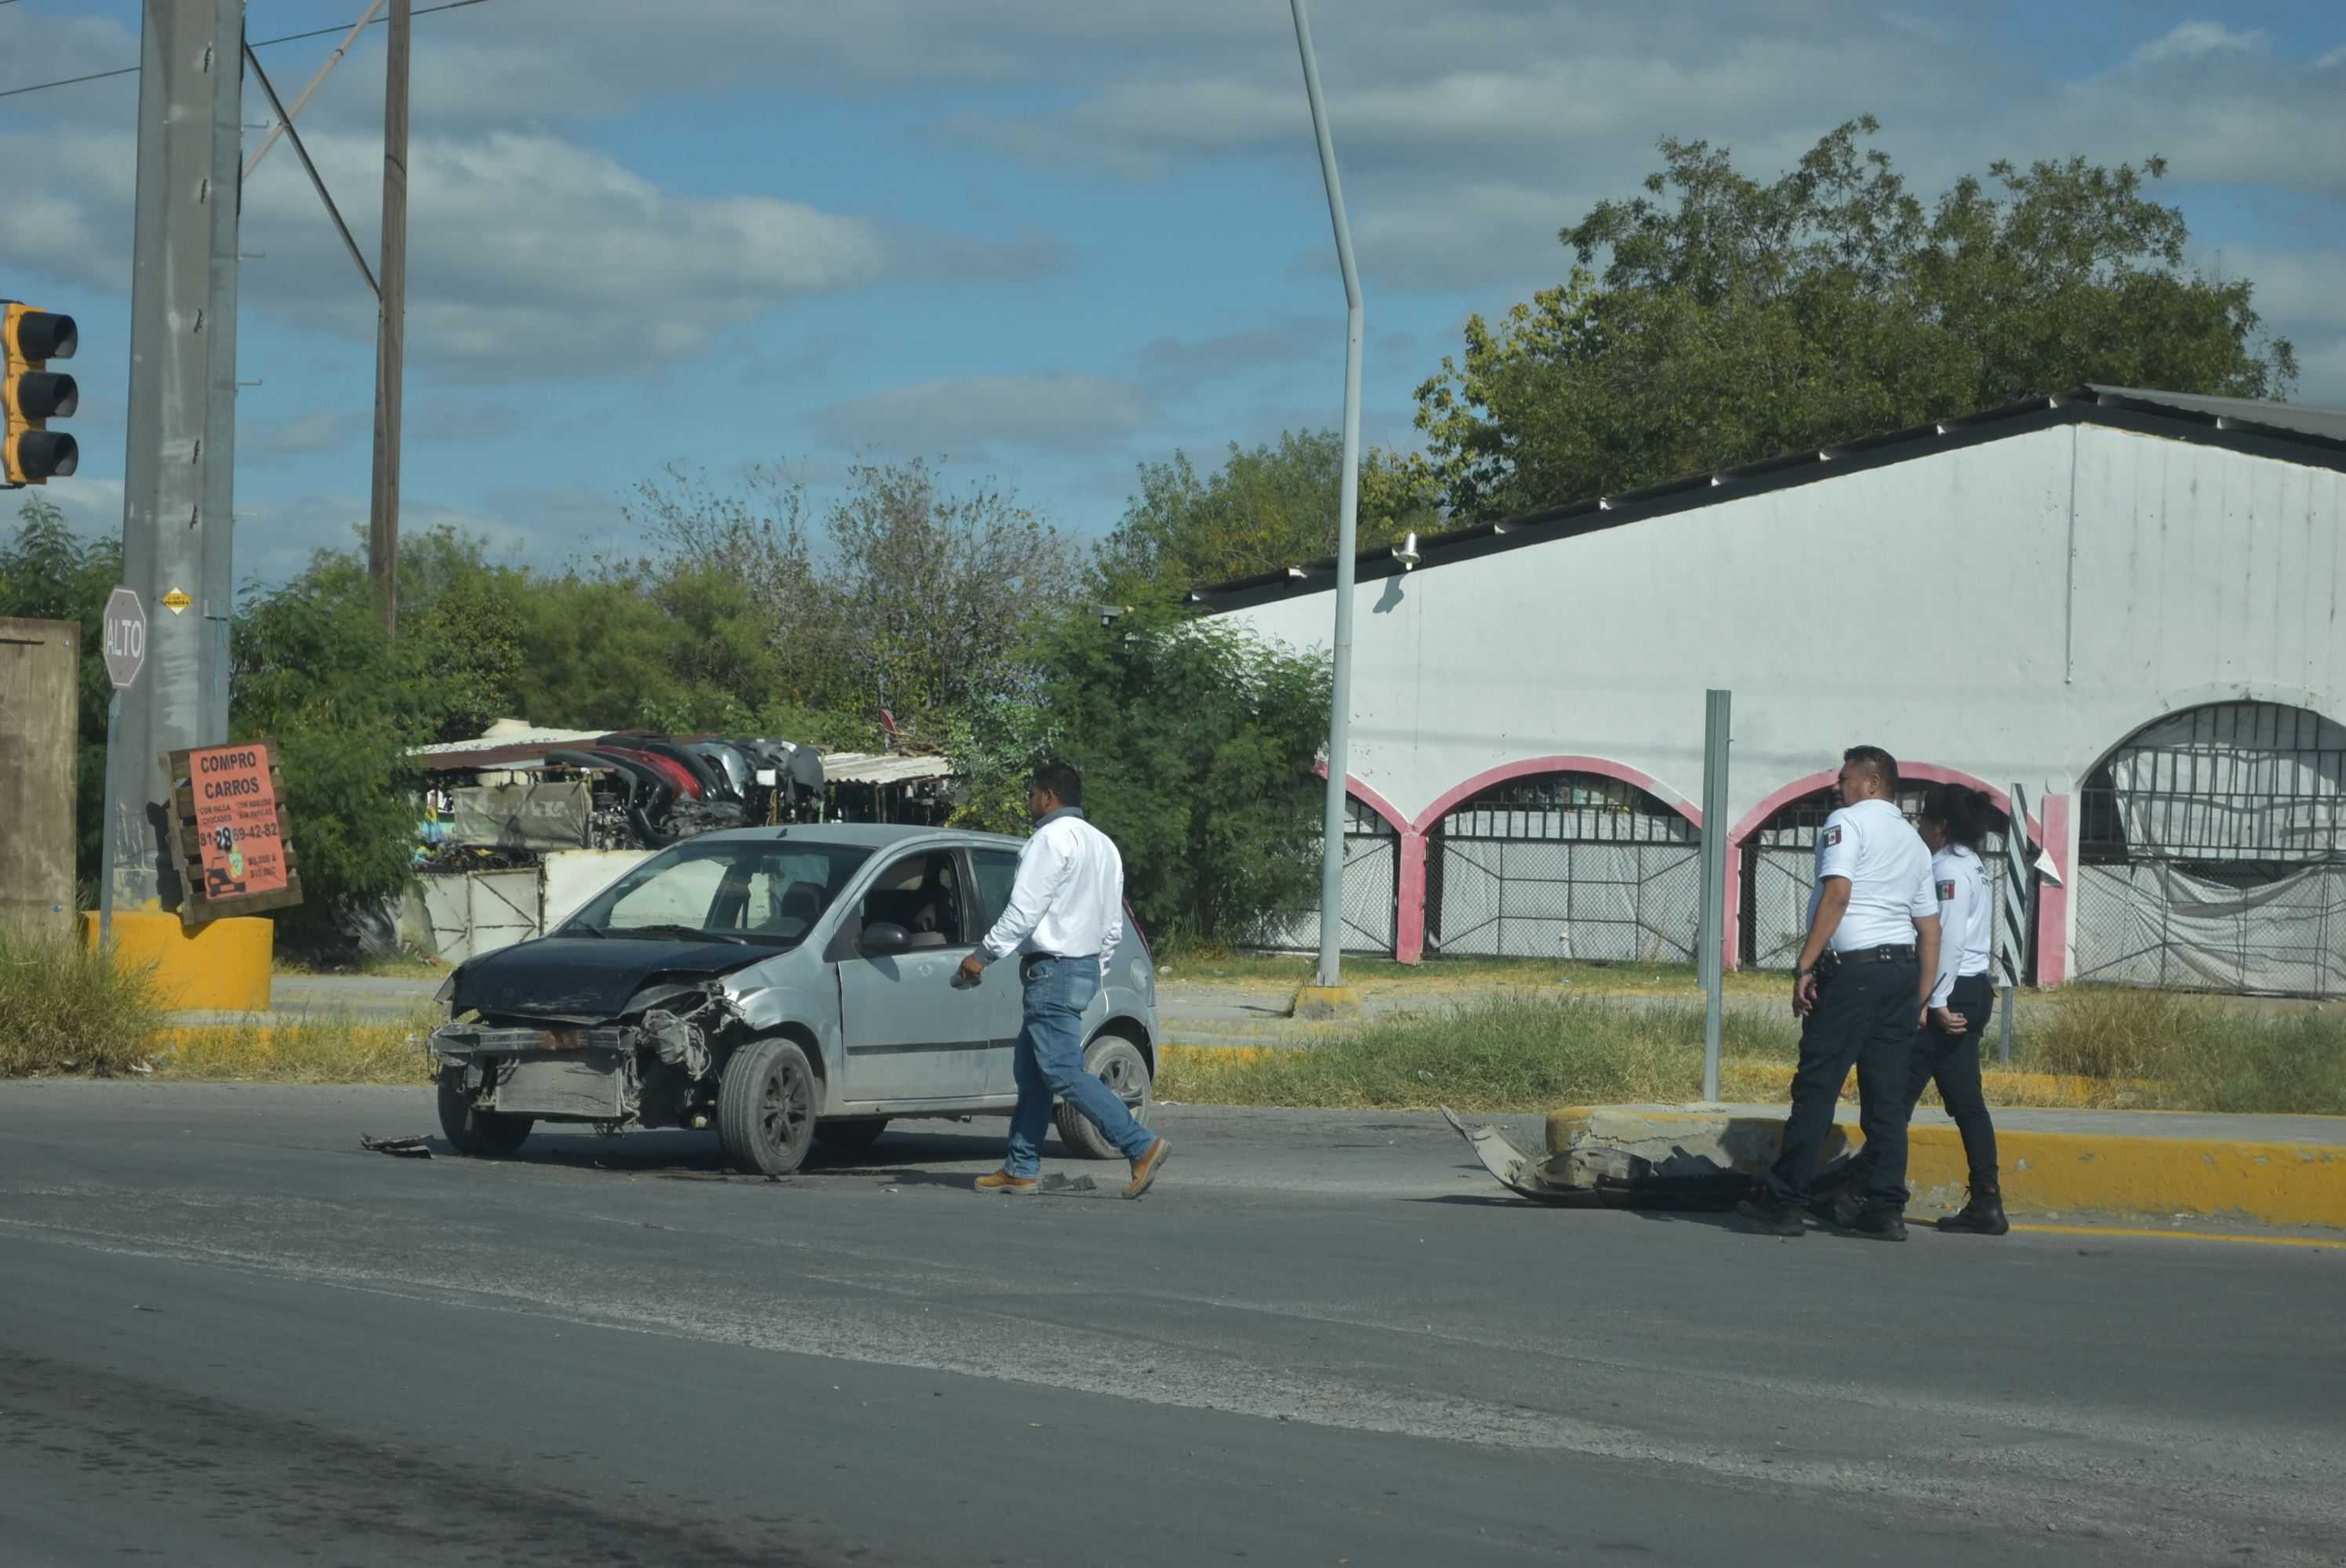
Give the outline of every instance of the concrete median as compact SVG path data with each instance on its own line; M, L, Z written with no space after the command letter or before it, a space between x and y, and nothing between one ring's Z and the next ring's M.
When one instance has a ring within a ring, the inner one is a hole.
M2186 1113L2004 1109L1996 1113L2002 1192L2006 1209L2017 1215L2110 1214L2167 1217L2192 1215L2241 1218L2272 1225L2346 1227L2346 1118L2318 1116L2232 1116ZM1758 1175L1775 1157L1785 1110L1765 1105L1629 1106L1560 1108L1547 1117L1547 1176L1573 1186L1592 1186L1596 1176L1688 1175L1730 1168ZM1942 1112L1918 1111L1910 1131L1909 1185L1915 1214L1958 1207L1963 1201L1968 1174L1959 1135ZM1862 1144L1853 1107L1842 1106L1825 1157Z

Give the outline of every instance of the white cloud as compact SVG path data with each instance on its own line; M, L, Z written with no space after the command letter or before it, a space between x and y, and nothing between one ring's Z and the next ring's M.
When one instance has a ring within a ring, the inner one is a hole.
M285 422L240 428L237 434L237 459L239 466L264 466L295 457L335 451L372 432L372 411L320 407Z
M605 156L547 134L502 130L474 140L421 137L412 145L408 345L413 365L478 380L521 381L590 369L624 376L708 351L728 332L782 303L906 279L988 280L1031 275L1056 264L1056 247L1035 236L1007 242L912 233L886 221L760 196L693 196L669 190ZM0 255L87 286L128 291L136 145L131 132L69 133L62 129L0 134L0 167L50 170L50 181L14 199ZM371 341L375 306L293 158L265 164L244 191L243 247L265 256L244 269L245 304L301 326ZM311 138L312 155L371 260L381 143L364 135L333 133Z
M2193 59L2218 54L2263 54L2270 51L2270 37L2259 29L2236 33L2216 21L2189 21L2178 25L2165 35L2141 45L2129 58L2129 63L2139 66L2174 59Z
M1148 425L1155 414L1151 401L1133 384L1094 375L1042 373L938 381L893 390L831 405L809 416L811 428L843 448L881 447L895 453L926 452L958 460L983 461L997 444L1063 453L1092 453L1112 449Z

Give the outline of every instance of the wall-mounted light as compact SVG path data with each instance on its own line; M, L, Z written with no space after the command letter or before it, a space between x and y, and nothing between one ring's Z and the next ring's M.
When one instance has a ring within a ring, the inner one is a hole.
M1413 569L1420 564L1421 558L1417 545L1417 535L1411 531L1402 543L1392 547L1392 552L1393 558L1402 564L1405 572Z

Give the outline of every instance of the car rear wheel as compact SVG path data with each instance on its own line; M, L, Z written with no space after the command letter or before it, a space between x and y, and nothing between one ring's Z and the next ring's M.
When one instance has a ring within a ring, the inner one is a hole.
M779 1176L793 1173L805 1159L815 1132L816 1082L809 1060L798 1044L772 1038L742 1047L729 1060L720 1084L718 1110L720 1139L728 1164L742 1173Z
M1085 1071L1102 1081L1125 1105L1137 1120L1146 1126L1153 1103L1153 1083L1148 1059L1137 1044L1119 1035L1104 1033L1095 1038L1085 1054ZM1096 1159L1121 1158L1121 1154L1073 1104L1061 1103L1056 1113L1056 1123L1063 1142L1077 1156Z
M860 1154L869 1149L876 1141L888 1124L888 1117L821 1121L816 1125L815 1139L826 1151L844 1155Z
M475 1157L503 1157L515 1153L533 1129L534 1118L475 1109L457 1078L461 1069L444 1074L438 1082L437 1108L444 1135L459 1154Z

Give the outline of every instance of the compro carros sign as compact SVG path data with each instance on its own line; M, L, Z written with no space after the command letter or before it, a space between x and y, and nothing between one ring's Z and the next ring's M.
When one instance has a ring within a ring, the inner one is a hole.
M174 752L165 760L173 782L182 873L186 890L181 907L183 924L193 925L226 915L247 913L300 903L301 897L287 820L281 806L281 777L266 741Z

